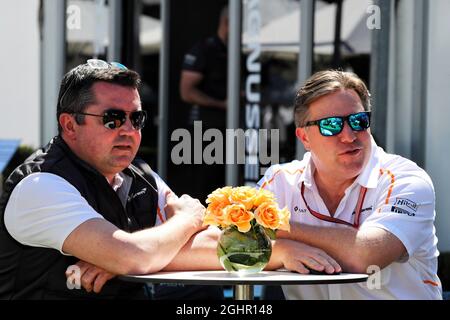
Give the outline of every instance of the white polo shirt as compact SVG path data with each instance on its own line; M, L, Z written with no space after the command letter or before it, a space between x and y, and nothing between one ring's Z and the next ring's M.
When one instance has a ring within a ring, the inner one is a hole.
M104 219L102 215L95 211L75 187L66 180L54 174L43 172L37 172L29 175L19 182L12 192L4 213L5 226L12 237L20 243L28 246L52 248L58 250L63 254L62 248L64 242L71 232L84 222L95 218ZM165 218L164 208L166 203L166 194L171 191L167 185L156 173L152 172L156 182L158 191L158 202L156 223L160 224ZM132 181L130 177L120 173L115 178L115 182L112 187L116 191L125 208ZM150 190L145 188L132 196L139 196Z
M360 230L369 227L377 227L388 231L396 236L406 248L408 256L400 261L393 262L382 270L371 275L367 282L352 284L282 286L287 299L442 299L442 290L440 281L437 275L437 239L434 226L435 212L435 197L433 184L427 173L410 160L394 155L385 153L372 138L371 155L370 160L361 174L347 190L336 211L334 217L354 224L355 209L361 188L366 186L367 192L362 207L359 226ZM311 209L329 216L329 212L317 189L313 176L315 168L308 151L302 160L270 167L263 178L258 182L259 186L274 192L281 207L287 206L291 212L291 221L310 225L348 228L349 226L321 220L312 215L307 208L301 196L300 188L303 181L305 188L304 196ZM367 270L371 273L377 270Z

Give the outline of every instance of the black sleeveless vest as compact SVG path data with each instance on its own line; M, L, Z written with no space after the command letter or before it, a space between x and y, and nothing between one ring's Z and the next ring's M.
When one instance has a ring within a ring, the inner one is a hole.
M7 203L14 188L24 177L36 172L48 172L62 177L74 186L93 208L107 220L123 230L131 232L154 226L155 222L158 199L156 183L149 166L144 162L136 159L123 173L131 177L132 181L125 210L117 195L108 183L105 177L75 155L58 135L46 146L33 154L9 176L4 185L4 191L0 199L0 299L58 299L121 298L125 299L146 298L143 285L121 281L116 278L109 280L103 288L100 294L88 293L83 289L67 289L65 273L68 266L77 262L78 258L62 255L57 249L42 248L23 245L14 240L5 227L4 214Z

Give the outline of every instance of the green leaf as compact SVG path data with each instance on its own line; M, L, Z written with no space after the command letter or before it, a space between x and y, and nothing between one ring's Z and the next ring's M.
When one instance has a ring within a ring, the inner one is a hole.
M219 260L223 263L223 267L228 271L238 271L229 260L227 257L223 257L227 255L226 250L222 247L223 246L219 243L217 247L217 254L219 258Z
M269 228L264 228L266 233L269 237L271 240L275 240L276 238L276 231Z

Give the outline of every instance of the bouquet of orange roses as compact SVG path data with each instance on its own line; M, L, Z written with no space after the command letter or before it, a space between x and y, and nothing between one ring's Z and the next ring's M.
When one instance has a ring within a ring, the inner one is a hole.
M223 230L218 243L217 252L222 266L229 271L243 271L247 273L257 272L263 269L270 259L271 251L271 239L275 239L275 233L277 229L289 231L290 212L287 208L279 209L273 193L266 190L244 186L242 187L226 187L217 189L208 196L206 201L208 205L203 224L216 226Z

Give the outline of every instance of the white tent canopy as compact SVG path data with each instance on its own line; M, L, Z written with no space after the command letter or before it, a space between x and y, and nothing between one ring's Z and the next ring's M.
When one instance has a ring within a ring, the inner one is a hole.
M140 26L141 30L139 40L140 38L141 52L144 54L154 53L159 51L160 46L162 39L162 34L161 21L155 18L147 16L140 16Z
M81 16L79 18L79 24L68 24L67 33L67 40L72 47L81 49L84 54L91 55L98 53L103 53L109 42L108 37L108 13L109 7L103 4L94 2L71 0L68 6L74 6L78 11ZM142 53L146 54L158 52L160 46L162 33L160 20L144 15L140 15L140 33L139 37ZM77 21L69 18L69 21ZM81 47L76 44L84 44Z
M300 7L297 1L287 0L281 0L273 1L261 1L262 25L258 39L251 39L246 31L246 16L244 11L243 34L243 45L244 51L248 43L252 40L260 43L264 51L297 53L299 49L300 19ZM371 39L370 31L366 24L368 17L367 8L372 4L372 0L344 0L342 9L341 48L343 54L364 53L370 53ZM98 5L94 2L71 0L69 3L80 7L82 25L77 29L68 29L68 43L85 43L96 44L97 50L103 50L108 44L107 26L108 12L108 6ZM319 0L316 4L314 39L316 53L333 54L334 32L337 5L325 3ZM140 42L142 53L146 54L158 52L161 41L162 33L160 20L147 16L140 16ZM94 46L85 46L82 51L93 51ZM91 55L93 52L84 52Z
M361 53L370 53L371 40L370 31L366 24L368 17L367 8L372 4L372 0L344 0L342 10L341 41L342 45L341 49L344 54ZM244 29L243 40L244 49L251 40L258 41L261 45L263 51L288 52L298 52L299 48L300 20L300 10L298 5L298 8L284 15L269 22L261 28L259 39L251 39ZM316 5L314 38L315 46L315 53L332 54L333 50L334 36L334 30L337 6L336 4L326 4L320 1Z

